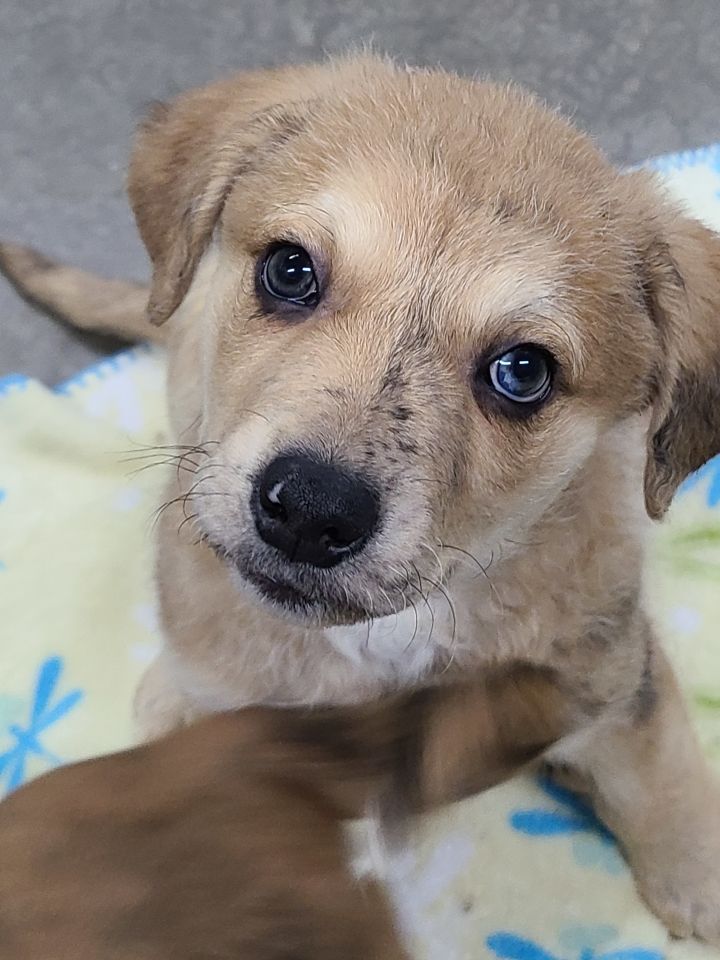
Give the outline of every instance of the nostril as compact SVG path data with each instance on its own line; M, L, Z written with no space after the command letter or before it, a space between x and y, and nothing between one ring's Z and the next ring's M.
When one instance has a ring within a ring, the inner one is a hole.
M320 545L330 550L339 552L347 550L353 546L364 534L353 531L352 533L342 534L340 530L336 527L328 527L322 533L319 539Z
M288 519L287 511L280 497L284 485L284 481L280 481L267 488L261 488L259 497L261 505L266 514L273 519L277 519L284 522Z

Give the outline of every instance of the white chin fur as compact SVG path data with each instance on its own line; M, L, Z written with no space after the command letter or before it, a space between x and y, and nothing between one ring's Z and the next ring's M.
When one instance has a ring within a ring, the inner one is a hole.
M417 612L409 608L382 618L352 625L327 628L324 633L333 647L359 669L371 672L380 671L385 675L389 674L406 683L413 683L429 671L440 648L446 644L451 630L448 613L430 597L427 606L423 603L417 606Z

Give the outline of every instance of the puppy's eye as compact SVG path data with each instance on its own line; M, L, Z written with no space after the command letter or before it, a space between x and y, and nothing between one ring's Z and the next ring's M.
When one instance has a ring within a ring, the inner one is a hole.
M306 250L297 245L287 243L276 245L269 250L262 266L260 277L263 288L274 299L312 307L318 302L319 296L318 283L312 259Z
M548 396L552 385L552 359L544 349L530 344L515 347L496 358L490 363L487 374L490 385L495 392L503 397L520 404L538 404Z

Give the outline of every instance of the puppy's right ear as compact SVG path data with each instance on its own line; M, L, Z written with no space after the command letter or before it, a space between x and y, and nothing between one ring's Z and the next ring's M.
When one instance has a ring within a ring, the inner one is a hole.
M650 221L652 230L642 263L644 297L657 331L661 359L656 372L657 387L648 440L648 455L645 474L645 496L648 514L656 520L665 514L677 489L684 479L720 451L720 235L665 202L658 202Z
M229 194L261 150L282 143L302 128L303 102L315 78L313 68L308 68L307 84L302 83L304 70L291 69L243 74L185 94L168 105L158 104L140 127L130 165L128 191L139 230L152 262L153 276L147 311L151 323L161 324L178 308L190 285L197 266L209 242Z

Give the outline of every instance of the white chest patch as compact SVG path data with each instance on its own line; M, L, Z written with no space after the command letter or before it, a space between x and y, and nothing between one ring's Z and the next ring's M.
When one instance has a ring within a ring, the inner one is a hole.
M410 608L389 616L349 626L328 628L325 633L332 646L357 668L375 679L385 677L390 681L412 684L429 671L436 658L438 651L447 647L452 631L449 613L430 597L428 605L418 606L416 611Z

